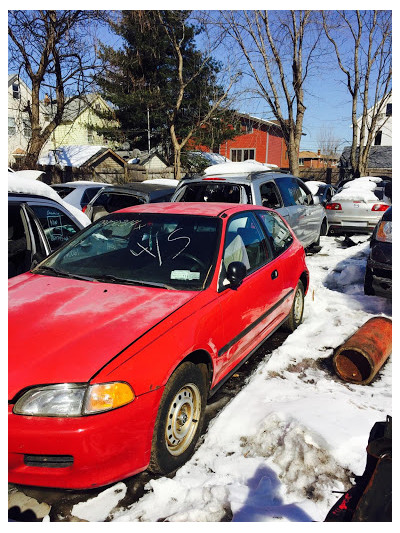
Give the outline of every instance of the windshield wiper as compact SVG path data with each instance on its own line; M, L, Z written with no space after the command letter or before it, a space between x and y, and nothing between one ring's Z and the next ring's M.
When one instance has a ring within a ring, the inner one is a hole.
M159 282L146 281L140 280L136 280L127 278L123 278L112 275L107 274L107 275L96 276L94 280L96 281L103 282L119 283L145 286L154 287L164 288L168 290L176 290L175 288L167 284Z
M32 272L40 274L43 270L43 273L50 273L60 277L65 277L71 279L76 279L89 281L93 281L94 279L93 277L89 277L83 276L77 274L73 274L59 270L53 267L45 265L42 265L42 266L32 269Z

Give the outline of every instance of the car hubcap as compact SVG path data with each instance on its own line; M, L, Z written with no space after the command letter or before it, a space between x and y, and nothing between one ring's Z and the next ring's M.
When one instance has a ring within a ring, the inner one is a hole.
M299 323L302 317L303 307L303 300L301 290L298 289L296 292L294 304L294 317L296 324Z
M192 441L198 427L201 410L201 397L200 392L197 386L193 384L187 384L179 390L171 403L167 417L167 422L165 434L166 444L168 451L173 455L180 455L186 450Z

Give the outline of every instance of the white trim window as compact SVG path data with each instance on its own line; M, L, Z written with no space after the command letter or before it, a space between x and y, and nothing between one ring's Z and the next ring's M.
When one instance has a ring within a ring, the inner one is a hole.
M256 151L254 148L245 148L241 149L231 149L230 152L230 158L232 162L241 162L250 159L254 160Z

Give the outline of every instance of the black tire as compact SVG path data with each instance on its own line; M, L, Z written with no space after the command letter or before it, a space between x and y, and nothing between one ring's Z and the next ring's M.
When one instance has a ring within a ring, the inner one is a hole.
M368 266L366 269L364 281L364 294L367 295L375 295L375 292L372 286L372 279L373 281L372 272L371 270Z
M295 290L295 294L290 313L285 323L285 327L286 331L293 332L301 323L303 318L304 306L304 288L303 284L300 279Z
M149 470L155 473L164 475L174 471L185 463L193 453L204 423L206 401L209 383L207 370L205 365L197 365L187 362L180 365L172 375L166 385L161 399L154 430Z

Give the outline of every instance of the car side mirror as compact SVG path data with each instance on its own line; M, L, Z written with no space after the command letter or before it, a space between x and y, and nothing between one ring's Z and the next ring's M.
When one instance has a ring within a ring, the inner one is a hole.
M246 276L247 271L246 267L243 262L237 261L233 261L228 265L226 277L230 283L232 289L236 290L241 284Z

